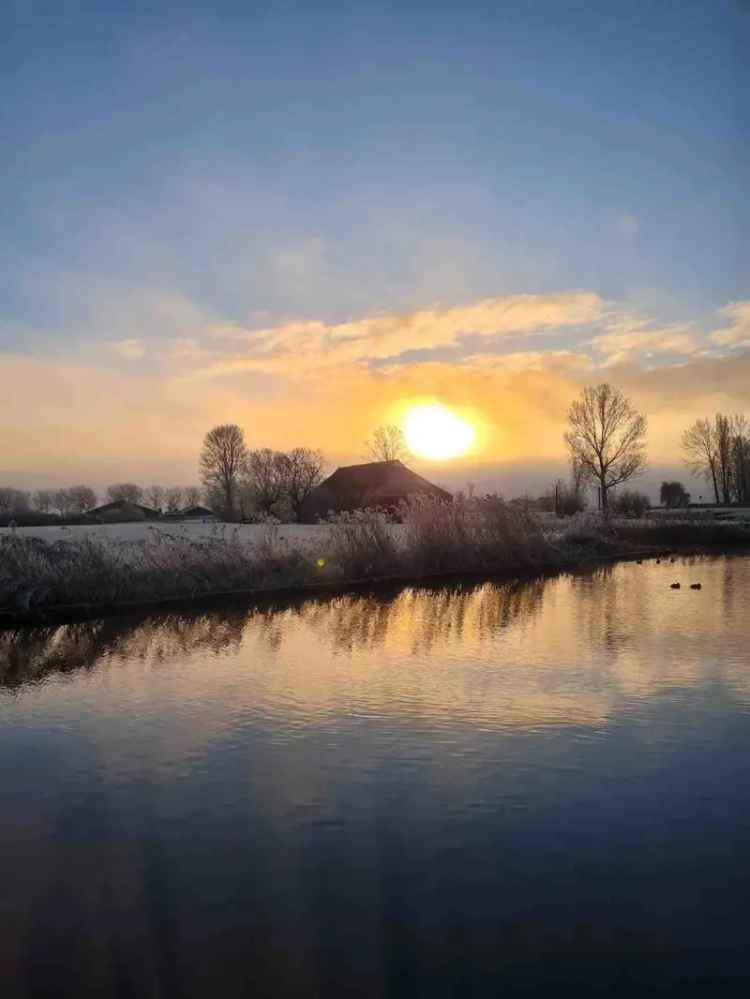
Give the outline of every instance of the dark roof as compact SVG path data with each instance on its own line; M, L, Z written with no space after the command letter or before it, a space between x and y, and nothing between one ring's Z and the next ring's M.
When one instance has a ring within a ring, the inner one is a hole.
M317 487L304 502L301 519L311 522L331 511L360 509L367 507L394 507L410 496L425 495L444 500L452 500L451 494L430 482L408 468L400 460L395 460L340 467Z
M217 516L213 510L201 505L192 505L181 510L177 513L169 516L181 518L198 517L213 517Z
M160 512L152 508L136 503L124 500L117 500L102 505L87 511L90 516L97 516L113 512L126 513L132 513L136 511L145 517L154 519L160 517Z

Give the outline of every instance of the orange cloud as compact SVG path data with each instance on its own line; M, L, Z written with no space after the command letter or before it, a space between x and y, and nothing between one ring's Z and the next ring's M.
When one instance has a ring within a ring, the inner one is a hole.
M200 372L204 376L216 376L244 370L270 370L291 373L309 373L311 367L389 359L411 351L429 351L457 346L462 337L471 336L485 338L513 334L532 334L546 330L592 324L603 316L605 304L592 292L569 292L556 295L522 295L488 299L466 306L443 309L425 309L406 314L387 314L331 325L316 321L290 323L272 328L251 330L222 326L213 328L209 333L214 340L242 344L243 352L216 361Z

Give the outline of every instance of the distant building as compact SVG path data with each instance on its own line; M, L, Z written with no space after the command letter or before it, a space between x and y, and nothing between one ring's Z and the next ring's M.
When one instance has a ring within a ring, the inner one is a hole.
M123 522L132 521L155 520L161 517L160 511L143 505L123 500L117 500L92 509L88 512L88 516L100 519L104 521L109 520Z
M402 502L414 496L427 496L446 501L452 501L451 494L410 470L400 460L394 460L341 467L312 491L302 505L300 520L304 523L315 523L330 513L367 508L387 509L395 512Z
M201 505L193 505L177 512L177 513L165 515L166 519L184 521L199 521L203 522L208 521L216 522L220 520L218 516L213 510Z

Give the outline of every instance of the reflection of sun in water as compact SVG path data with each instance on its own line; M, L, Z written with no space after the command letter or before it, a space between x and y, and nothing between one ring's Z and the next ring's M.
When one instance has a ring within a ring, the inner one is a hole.
M444 405L434 403L416 405L408 410L402 420L402 428L409 450L419 457L436 460L453 458L466 453L475 442L475 428L468 422L457 415Z

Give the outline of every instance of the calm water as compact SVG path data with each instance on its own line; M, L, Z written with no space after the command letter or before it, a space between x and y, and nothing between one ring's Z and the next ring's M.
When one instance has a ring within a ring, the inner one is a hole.
M110 620L0 638L0 996L468 996L623 992L726 995L750 981L750 557L636 564L522 584L400 590L386 595L307 601L275 608Z

